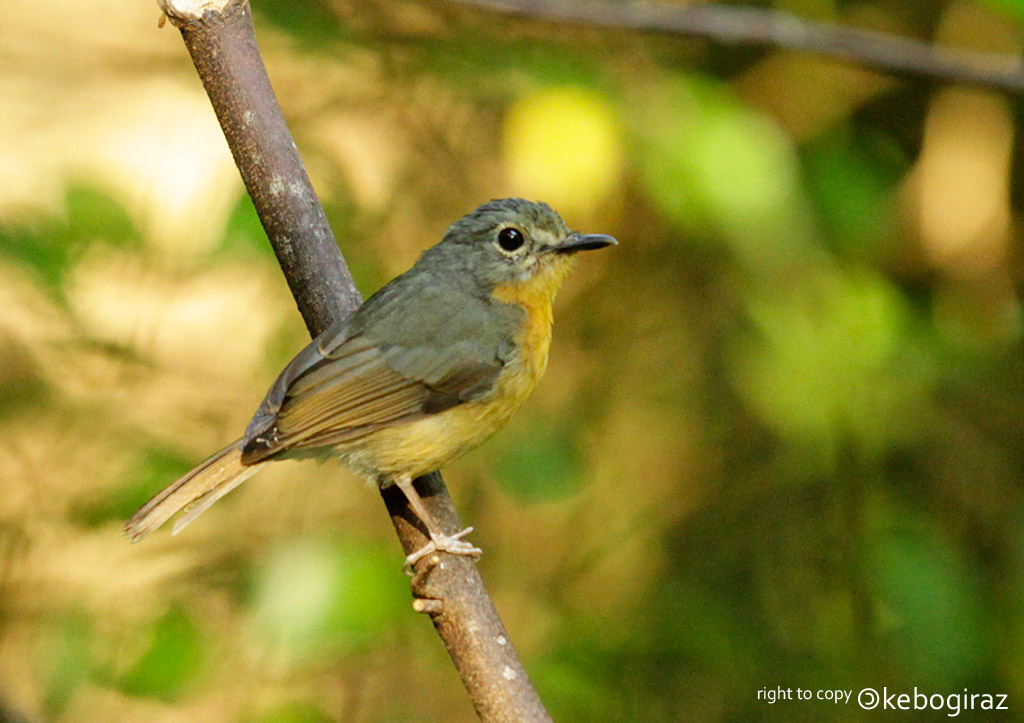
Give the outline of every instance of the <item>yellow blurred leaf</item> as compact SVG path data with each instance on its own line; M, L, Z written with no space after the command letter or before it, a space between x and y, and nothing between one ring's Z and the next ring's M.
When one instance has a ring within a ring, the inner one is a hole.
M546 201L568 216L590 214L607 198L619 183L623 161L621 138L615 114L607 98L597 92L579 87L557 87L542 90L519 99L509 110L503 130L504 154L513 193Z

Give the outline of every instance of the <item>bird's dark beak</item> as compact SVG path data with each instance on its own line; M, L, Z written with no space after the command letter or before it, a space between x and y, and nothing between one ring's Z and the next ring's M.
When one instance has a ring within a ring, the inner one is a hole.
M552 248L556 253L563 254L571 254L580 251L598 249L613 245L617 245L617 240L609 235L597 234L588 234L572 233Z

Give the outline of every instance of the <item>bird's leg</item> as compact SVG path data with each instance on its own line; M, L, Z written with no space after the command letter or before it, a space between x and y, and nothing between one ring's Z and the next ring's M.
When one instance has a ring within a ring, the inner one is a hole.
M412 478L408 475L398 475L392 480L402 491L418 517L423 523L427 530L430 540L425 546L407 556L405 565L410 568L421 559L432 552L441 551L456 555L464 555L476 558L482 554L482 550L461 539L472 531L471 526L453 535L446 535L426 507L414 486Z

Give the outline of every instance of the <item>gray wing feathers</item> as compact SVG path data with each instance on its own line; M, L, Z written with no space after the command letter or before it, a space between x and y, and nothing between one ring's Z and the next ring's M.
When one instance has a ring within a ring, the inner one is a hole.
M332 325L297 354L280 373L249 424L243 437L245 447L252 440L273 426L277 414L288 396L293 384L325 360L326 354L323 349L336 348L347 339L348 320Z
M492 387L504 364L498 355L502 345L491 346L464 339L443 346L423 345L409 347L378 343L368 336L358 333L319 338L297 356L277 380L246 433L242 461L248 465L286 450L310 449L356 439L381 426L433 414L478 397Z
M408 348L394 345L385 352L385 359L390 367L404 376L417 380L437 391L457 391L467 385L476 386L487 377L496 377L503 365L495 349L485 349L476 342L465 340L449 345L445 348L423 347Z

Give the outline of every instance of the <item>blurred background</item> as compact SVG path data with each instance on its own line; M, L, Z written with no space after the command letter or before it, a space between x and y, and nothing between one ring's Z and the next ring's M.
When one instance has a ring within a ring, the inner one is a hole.
M549 372L523 412L492 441L444 470L457 505L484 551L479 566L541 696L557 721L867 720L857 705L757 700L759 688L787 688L1006 693L1014 710L1024 701L1024 349L1022 345L1021 104L993 91L901 80L799 54L502 18L443 2L254 1L255 23L270 75L342 249L365 295L408 267L454 220L490 198L514 195L550 202L575 229L615 234L620 247L582 259L559 298ZM164 531L133 547L119 534L122 521L153 493L240 433L278 371L308 340L176 29L158 29L156 3L134 0L5 2L0 27L0 713L2 721L471 722L476 716L427 618L413 613L400 550L378 494L331 462L274 464L175 538ZM1016 0L765 0L759 6L976 49L1020 54L1022 7Z

